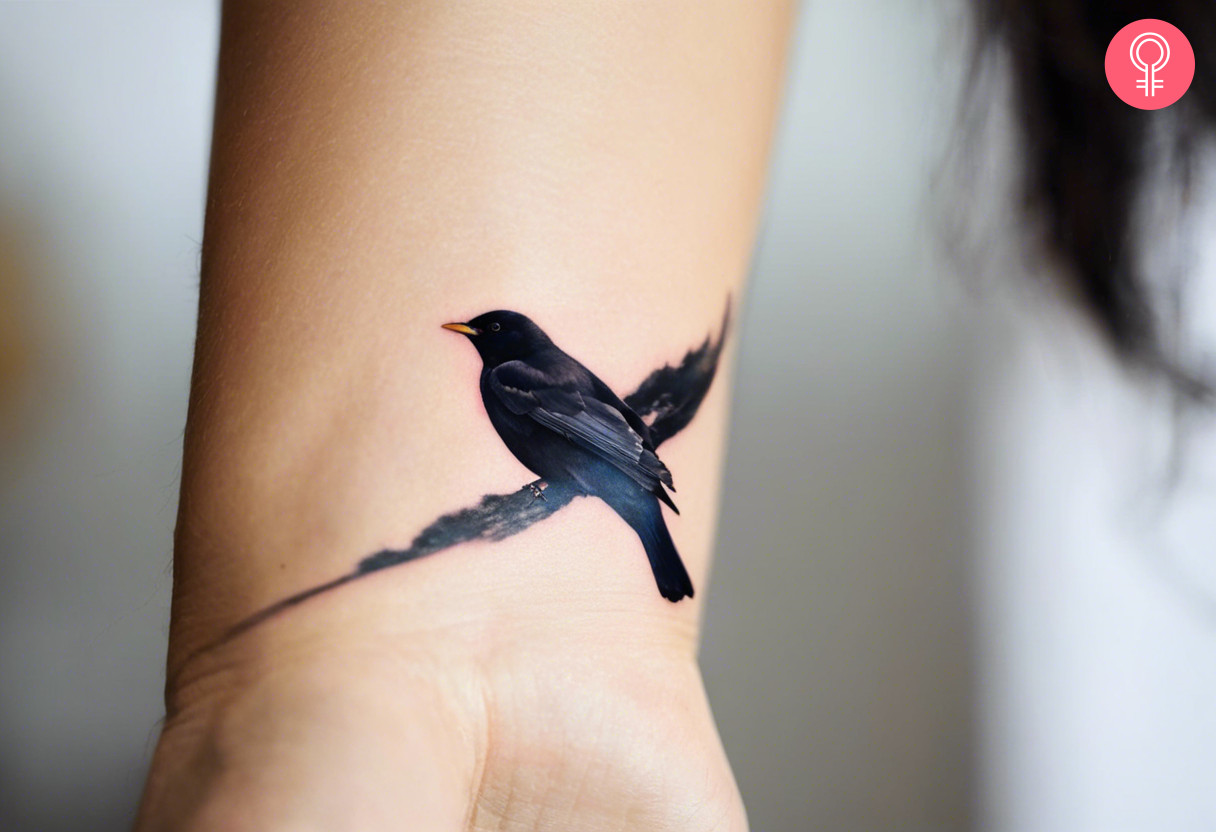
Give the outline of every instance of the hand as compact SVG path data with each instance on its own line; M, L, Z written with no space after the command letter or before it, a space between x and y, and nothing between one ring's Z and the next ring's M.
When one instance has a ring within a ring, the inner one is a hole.
M394 603L392 579L364 584L293 612L193 660L178 674L169 694L170 713L156 754L139 824L139 832L321 830L435 830L597 830L735 832L747 829L743 808L714 727L695 661L695 634L691 625L677 625L657 597L655 617L640 616L625 603L615 612L610 597L593 609L536 610L534 615L465 614L425 627L385 622Z

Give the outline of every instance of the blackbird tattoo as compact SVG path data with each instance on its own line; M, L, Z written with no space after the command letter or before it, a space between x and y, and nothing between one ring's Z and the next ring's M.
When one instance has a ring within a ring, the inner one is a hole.
M511 493L486 495L476 504L442 515L420 531L405 548L386 548L362 558L345 574L290 595L234 624L216 643L222 643L295 606L369 575L475 540L499 541L519 533L563 509L577 497L590 495L604 500L636 531L649 557L660 593L673 602L693 595L693 588L667 530L659 502L676 509L665 488L671 487L671 475L657 456L656 448L689 425L712 385L729 328L732 309L728 300L719 332L685 354L680 362L655 369L623 400L581 364L557 348L535 324L517 313L490 313L467 323L446 325L448 329L467 335L482 356L481 390L488 416L509 450L541 479Z
M647 424L596 375L554 344L541 328L521 313L494 310L464 323L443 324L444 328L467 336L481 357L480 393L489 420L510 452L540 479L530 486L536 499L545 499L549 489L602 499L634 530L642 542L661 596L673 602L695 595L692 583L666 526L660 501L679 514L668 490L675 491L670 471L657 455Z

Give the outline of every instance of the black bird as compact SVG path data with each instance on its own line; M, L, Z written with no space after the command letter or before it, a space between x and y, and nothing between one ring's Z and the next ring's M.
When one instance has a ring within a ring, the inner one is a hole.
M644 546L661 595L673 602L695 595L692 583L670 536L658 501L679 512L664 486L675 490L670 472L656 454L647 425L609 387L582 364L558 348L540 328L526 316L509 310L484 313L468 322L443 324L443 328L467 335L484 361L479 384L486 413L504 443L520 462L540 477L532 491L543 499L541 484L601 498L636 531Z

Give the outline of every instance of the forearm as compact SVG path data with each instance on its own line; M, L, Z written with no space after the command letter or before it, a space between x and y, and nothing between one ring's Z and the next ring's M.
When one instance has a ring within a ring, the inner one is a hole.
M319 597L211 650L235 623L292 593L331 580L379 549L404 547L434 518L536 478L504 447L479 399L477 354L440 324L500 308L523 312L620 395L716 332L728 297L739 293L753 241L789 12L785 3L617 2L228 3L225 12L194 375L185 448L170 652L170 702L178 710L255 676L301 645L391 638L423 654L438 639L479 661L508 644L572 641L611 629L619 640L691 653L701 598L672 603L659 596L637 536L601 500L583 499L513 538L454 547ZM729 380L724 364L690 426L658 450L675 480L681 515L667 514L672 536L697 588L704 587L710 552Z
M663 361L673 361L717 327L724 301L743 278L752 241L778 73L783 13L765 4L680 4L644 4L351 4L238 3L227 8L205 247L200 323L178 538L179 608L174 612L184 649L288 591L335 576L364 554L407 541L431 519L489 493L518 487L526 471L498 444L478 400L475 357L437 326L497 307L524 311L623 394ZM518 608L522 591L594 604L597 595L637 594L636 602L670 615L649 591L643 564L604 554L634 549L627 530L588 506L576 506L526 538L442 557L452 569L414 568L425 595L437 608L471 593L491 607ZM703 578L708 560L727 379L720 378L696 424L662 453L676 477L683 511L675 535L695 578Z

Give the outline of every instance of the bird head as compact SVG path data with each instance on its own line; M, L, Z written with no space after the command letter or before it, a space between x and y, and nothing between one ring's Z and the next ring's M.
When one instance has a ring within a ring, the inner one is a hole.
M466 335L478 351L486 365L493 366L509 361L524 358L552 342L537 325L524 315L512 311L500 310L482 314L465 323L443 323L443 328Z

